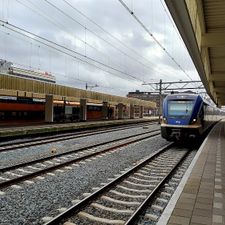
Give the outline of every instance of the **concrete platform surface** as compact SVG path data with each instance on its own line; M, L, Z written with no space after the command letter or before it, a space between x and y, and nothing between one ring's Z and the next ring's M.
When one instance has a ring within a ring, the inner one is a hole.
M161 219L157 224L178 225L220 225L225 224L225 121L221 121L214 127L200 148L192 164L193 169L189 172L190 176L187 177L186 181L181 190L174 194L181 196L174 196L175 200L172 199L172 204L168 205Z
M8 137L23 136L36 134L51 133L61 132L66 131L70 131L82 129L98 128L102 127L111 126L121 125L144 122L156 121L159 117L149 117L147 118L128 119L118 120L109 120L99 121L81 122L57 124L56 123L52 124L35 124L31 126L26 126L6 127L1 127L0 132L0 138Z

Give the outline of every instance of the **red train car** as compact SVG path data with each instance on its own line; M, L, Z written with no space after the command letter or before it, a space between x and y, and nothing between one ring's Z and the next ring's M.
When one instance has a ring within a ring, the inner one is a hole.
M45 104L44 100L36 100L31 98L9 97L0 97L0 123L10 121L28 120L33 121L38 121L43 122L45 117ZM66 122L79 121L81 117L79 116L80 112L79 102L72 102L54 101L54 122ZM102 104L87 103L87 120L102 120ZM112 119L112 113L113 109L109 107L109 119Z
M36 102L27 98L15 98L12 97L8 98L1 98L0 101L0 120L1 122L5 121L20 120L32 120L36 121L45 119L44 118L44 106L45 108L44 102Z

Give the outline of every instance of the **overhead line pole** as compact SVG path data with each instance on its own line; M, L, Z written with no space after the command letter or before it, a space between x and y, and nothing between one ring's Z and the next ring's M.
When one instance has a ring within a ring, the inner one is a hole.
M161 78L159 82L143 83L143 85L148 85L152 87L152 85L156 85L155 91L159 91L157 93L159 94L158 107L159 105L158 112L159 120L160 122L160 117L162 114L162 91L169 91L180 90L184 90L188 89L190 90L194 89L195 90L204 89L204 85L203 87L202 84L195 88L187 87L188 84L193 83L201 83L201 81L200 80L188 81L171 81L163 82ZM179 87L169 88L169 87L174 84L185 84L181 87ZM164 86L162 85L166 85L166 87Z
M160 122L160 117L162 114L162 79L160 79L159 86L159 124Z

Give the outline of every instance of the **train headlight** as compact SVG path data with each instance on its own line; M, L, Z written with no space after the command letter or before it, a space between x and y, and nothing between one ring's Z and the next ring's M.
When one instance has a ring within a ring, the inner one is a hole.
M167 123L167 120L164 116L163 118L163 122L166 123Z
M196 123L197 119L195 117L192 121L192 124Z

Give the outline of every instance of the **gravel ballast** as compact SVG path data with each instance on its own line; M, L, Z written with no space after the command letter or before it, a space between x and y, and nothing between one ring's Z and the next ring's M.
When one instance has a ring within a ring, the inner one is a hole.
M148 129L143 129L142 127L134 128L107 133L94 135L88 137L84 137L68 140L51 143L43 144L36 146L21 148L9 151L0 152L0 168L3 168L7 166L10 166L25 162L28 162L35 159L38 159L52 155L52 149L56 150L56 154L55 152L54 155L64 152L66 152L84 147L89 146L100 143L116 139L129 136L135 134L139 134L147 132L151 130L159 128L159 125L150 125Z
M110 182L106 179L112 178L126 168L131 167L139 161L146 157L167 143L166 141L159 137L154 137L147 140L122 148L118 151L97 158L91 161L86 161L85 164L80 163L79 166L73 166L72 169L68 169L61 172L54 172L56 176L46 175L44 180L33 179L34 184L28 184L20 183L21 189L8 188L1 190L6 193L0 196L1 219L0 224L6 225L11 224L16 225L23 224L43 224L41 218L48 216L56 216L59 212L56 210L63 207L69 208L72 204L70 201L83 198L83 193L93 192L92 187L100 187L102 182Z

